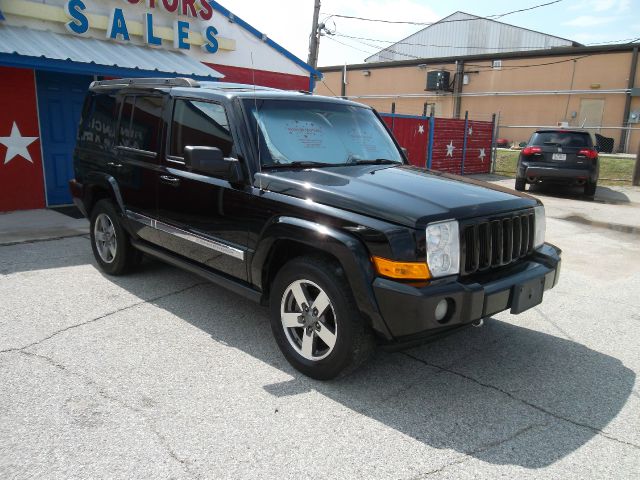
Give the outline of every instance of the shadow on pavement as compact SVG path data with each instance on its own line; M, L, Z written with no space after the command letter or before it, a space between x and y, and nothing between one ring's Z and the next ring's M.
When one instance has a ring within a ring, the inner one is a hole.
M292 380L264 386L265 391L277 397L293 396L314 390L348 408L435 448L455 450L490 463L519 465L528 468L541 468L551 464L580 448L611 422L621 410L632 391L636 375L617 359L592 350L576 342L499 321L489 320L483 328L464 330L443 340L404 352L390 353L378 351L370 363L346 378L329 382L314 381L294 371L279 352L271 333L267 310L217 286L207 284L153 303L210 335L212 340L237 349L290 375ZM163 274L153 263L147 263L135 279L124 277L110 280L135 294L142 276ZM331 421L329 414L318 411L317 421ZM233 321L219 314L226 311L234 312Z
M355 412L435 448L452 450L495 464L510 464L530 468L545 467L576 451L601 431L618 415L632 392L636 375L616 358L595 351L577 342L507 323L490 319L482 329L467 329L442 340L407 351L392 354L379 351L370 363L347 378L329 382L318 382L305 377L290 367L279 351L272 336L266 309L214 285L203 284L152 303L204 331L215 341L230 346L290 375L291 380L262 387L270 394L279 397L289 397L313 390ZM35 253L32 262L9 266L14 272L93 263L87 239L69 240L65 251ZM170 281L176 269L148 259L135 274L105 279L141 298L149 298L149 281ZM316 421L331 421L330 412L317 412ZM3 248L6 259L10 259L13 251Z
M526 192L538 196L548 196L558 198L562 198L614 205L622 205L631 203L629 197L624 193L605 186L598 185L594 199L584 195L583 187L578 186L551 184L543 184L529 185Z

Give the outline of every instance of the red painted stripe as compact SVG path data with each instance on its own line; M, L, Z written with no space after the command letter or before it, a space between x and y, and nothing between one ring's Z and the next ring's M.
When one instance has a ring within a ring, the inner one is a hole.
M255 79L255 84L261 86L290 90L309 90L309 84L310 80L308 76L303 76L260 70L253 71L252 69L225 65L221 65L202 62L206 65L225 75L225 78L221 81L249 84L253 84Z

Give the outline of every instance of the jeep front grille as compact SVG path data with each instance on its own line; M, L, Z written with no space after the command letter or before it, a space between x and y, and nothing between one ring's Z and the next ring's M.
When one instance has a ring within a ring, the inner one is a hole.
M497 267L507 265L532 253L534 248L535 216L531 210L508 215L493 219L478 221L461 222L461 275L467 275Z

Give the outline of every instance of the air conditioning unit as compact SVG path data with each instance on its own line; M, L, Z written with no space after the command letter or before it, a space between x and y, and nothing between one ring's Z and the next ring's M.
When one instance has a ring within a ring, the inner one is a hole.
M451 91L450 86L450 72L446 71L431 71L427 73L427 84L426 91Z
M569 123L565 121L559 121L561 122L557 122L557 127L562 128L567 128L569 127Z

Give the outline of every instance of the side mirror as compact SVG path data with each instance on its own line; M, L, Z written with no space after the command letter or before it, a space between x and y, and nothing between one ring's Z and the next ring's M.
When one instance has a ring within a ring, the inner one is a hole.
M231 158L225 158L223 153L218 147L194 146L186 146L184 152L184 158L186 165L191 171L218 178L228 180L232 182L240 180L240 166L238 160Z

